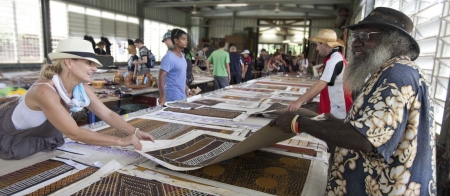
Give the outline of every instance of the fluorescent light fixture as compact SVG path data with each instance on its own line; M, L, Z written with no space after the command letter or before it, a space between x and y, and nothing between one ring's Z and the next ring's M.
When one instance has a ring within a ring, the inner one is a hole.
M241 7L249 5L245 3L231 3L229 4L219 4L216 6L221 7Z
M290 43L292 41L288 40L283 40L282 43Z
M272 38L276 37L276 35L272 33L263 33L262 36L266 38Z

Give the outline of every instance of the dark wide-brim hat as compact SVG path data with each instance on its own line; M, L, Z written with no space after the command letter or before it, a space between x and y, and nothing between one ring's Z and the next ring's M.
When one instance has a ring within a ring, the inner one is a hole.
M95 45L100 46L102 45L105 46L107 44L103 41L101 41L99 42Z
M411 59L413 60L417 59L417 58L420 53L420 48L418 44L414 38L410 34L413 29L413 23L410 18L403 13L399 11L390 8L382 7L377 7L366 17L361 21L356 24L342 27L343 28L347 28L353 30L358 28L369 27L377 27L381 29L387 29L396 30L404 35L411 41L412 45L412 49L416 51L416 56L412 56Z

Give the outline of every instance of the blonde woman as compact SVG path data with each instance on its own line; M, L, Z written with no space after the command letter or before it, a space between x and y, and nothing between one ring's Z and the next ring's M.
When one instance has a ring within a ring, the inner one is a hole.
M100 65L89 42L76 39L67 39L59 42L56 51L48 55L54 64L44 66L41 71L41 79L31 86L27 92L20 100L0 106L0 159L20 159L41 151L51 151L64 144L63 134L70 139L93 145L106 146L127 146L132 145L138 150L142 148L140 140L149 140L154 141L152 136L130 125L114 112L108 109L96 96L87 83L91 80L91 76ZM108 136L79 127L70 114L79 111L85 107L88 108L112 127L130 134L124 138Z

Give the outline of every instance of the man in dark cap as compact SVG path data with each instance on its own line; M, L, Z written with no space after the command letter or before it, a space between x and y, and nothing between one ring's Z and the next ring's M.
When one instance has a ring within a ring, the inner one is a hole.
M413 24L410 18L401 12L389 8L377 7L366 18L357 24L344 27L352 30L352 50L349 63L344 75L344 83L358 95L344 122L326 113L320 120L312 119L289 112L284 113L271 122L271 126L276 126L285 132L305 132L323 140L330 144L337 146L329 176L326 195L436 195L436 165L433 102L430 96L429 80L420 68L413 62L420 53L419 44L409 35L413 28Z
M165 43L169 51L170 50L173 48L173 44L171 40L171 30L170 30L163 35L163 39L162 42Z

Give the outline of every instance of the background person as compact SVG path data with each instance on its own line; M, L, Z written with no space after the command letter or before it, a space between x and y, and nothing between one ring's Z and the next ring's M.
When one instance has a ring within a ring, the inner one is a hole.
M210 75L211 75L210 67L210 63L214 64L213 65L213 72L212 74L214 78L214 90L220 89L230 85L229 84L229 83L231 79L230 72L230 67L229 65L230 61L230 57L228 53L224 50L225 46L225 42L223 41L219 41L218 43L219 49L215 50L210 56L206 62L207 70Z
M171 36L172 42L174 45L172 49L168 51L161 61L161 67L159 71L158 80L158 86L160 97L158 101L159 105L164 105L165 102L181 100L186 99L187 96L191 95L190 90L186 84L186 79L187 63L183 53L185 47L186 49L188 41L187 38L187 33L180 29L173 29Z
M319 110L318 111L319 114L326 113L330 113L339 119L344 119L352 104L352 99L351 92L344 88L343 82L344 68L346 66L346 62L342 54L338 51L337 46L342 46L341 43L337 42L337 37L335 31L330 29L320 29L316 37L311 38L310 40L318 44L316 49L320 55L325 56L324 63L324 71L319 81L314 84L305 94L301 96L295 101L290 103L287 109L290 111L296 111L302 104L307 102L320 94Z
M94 49L96 55L107 55L107 51L106 53L105 48L106 43L103 41L98 42L96 45L97 45L97 49L96 47L95 50Z
M142 72L142 66L146 67L144 66L146 65L148 58L147 59L148 53L148 49L144 44L144 42L140 39L139 38L134 41L134 44L139 51L139 60L133 62L134 65L139 67L140 65ZM150 72L150 70L147 71Z
M230 84L238 84L242 82L242 78L244 78L245 69L244 68L243 59L242 59L240 54L236 52L236 48L235 46L231 46L229 56L230 54L230 73L231 77Z

